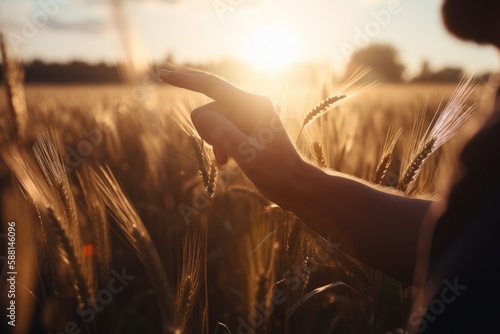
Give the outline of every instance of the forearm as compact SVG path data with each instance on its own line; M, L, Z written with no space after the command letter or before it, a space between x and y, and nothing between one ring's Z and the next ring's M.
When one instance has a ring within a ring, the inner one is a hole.
M368 264L402 281L411 282L415 261L416 246L422 220L430 205L430 201L407 198L397 194L382 191L362 182L340 174L331 175L303 161L276 115L272 102L268 99L245 92L217 77L200 73L173 71L161 71L160 75L166 83L204 93L215 101L192 111L193 123L200 134L207 142L218 148L218 160L225 162L228 154L233 157L248 177L263 194L283 207L292 211L325 238L331 236L340 242L342 249ZM254 157L249 158L244 145L249 142L249 134L272 130L271 140L264 145L247 145Z
M322 170L311 165L305 164L298 169L296 180L291 183L293 188L285 207L294 213L321 235L326 238L331 237L341 244L341 249L367 264L403 282L411 283L415 263L417 243L421 223L432 201L406 197L396 193L387 192L356 179L340 174L328 174Z

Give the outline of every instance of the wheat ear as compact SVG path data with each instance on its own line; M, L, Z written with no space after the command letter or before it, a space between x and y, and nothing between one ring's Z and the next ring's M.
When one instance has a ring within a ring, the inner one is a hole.
M406 191L409 185L415 180L418 173L424 163L427 159L435 150L435 146L436 142L435 138L431 138L423 147L417 154L411 163L407 168L404 174L400 184L400 190Z
M323 147L319 141L313 141L312 146L313 153L315 158L316 162L320 167L324 168L328 167L326 165L326 158L324 152Z
M176 304L174 320L176 328L174 333L184 333L197 301L201 289L203 253L203 239L201 235L192 228L188 226L184 239L184 243L182 259L182 270L176 294Z
M73 251L78 262L82 267L83 276L85 277L86 289L93 300L95 293L95 278L93 258L85 253L81 236L79 220L78 221L76 204L66 172L61 149L58 145L59 141L57 136L54 130L50 133L46 131L41 133L37 133L37 140L33 147L35 157L46 180L52 190L57 196L59 201L62 205L63 211L62 219L66 222L62 227L66 233L73 248Z
M200 146L198 139L192 134L191 139L192 146L195 152L199 172L203 185L210 199L214 194L216 189L216 184L218 171L215 162L207 158L205 152L204 142L202 139ZM207 169L205 161L206 159L209 166Z
M91 182L91 175L87 165L83 165L82 171L77 171L77 175L82 191L84 199L89 215L92 228L95 238L95 254L100 282L104 284L109 281L110 270L111 266L111 240L109 227L109 223L107 217L106 208L104 204L100 199L96 184Z
M55 194L49 185L39 167L28 152L18 146L11 145L2 152L2 159L6 164L19 182L24 194L38 211L43 234L49 238L55 235L57 249L60 256L69 269L72 277L72 286L79 303L81 303L88 297L93 297L81 261L81 248L75 246L75 242L81 244L80 237L72 228L66 216L66 210L60 207L64 204L61 201L59 196ZM49 266L53 265L52 258L47 256ZM45 222L41 216L49 217L49 222Z
M9 107L7 116L12 128L11 138L20 140L24 139L27 117L28 116L24 89L23 83L24 79L24 72L20 63L16 60L10 57L2 34L0 32L0 51L2 60L6 93Z
M340 101L344 102L362 93L373 86L375 83L363 85L357 88L352 87L361 80L369 71L369 69L362 69L360 68L353 73L338 89L336 94L327 98L320 103L309 112L306 115L303 120L295 142L297 143L301 137L303 130L315 120L322 116L339 104Z
M204 142L202 139L200 145L197 138L192 133L191 138L191 142L195 152L200 176L203 184L208 196L209 200L211 199L215 192L217 175L217 171L215 163L209 159L207 159L210 165L210 169L207 169L205 162L206 157L205 153ZM208 285L208 235L209 231L208 226L208 220L206 220L204 228L204 247L205 245L204 254L204 284L205 304L203 312L203 328L208 334L209 328L209 308Z
M309 124L332 108L334 104L335 104L341 100L346 98L346 95L334 95L327 98L322 101L309 112L305 116L302 124L297 138L297 142L299 140L303 130Z
M52 208L48 207L48 211L49 215L48 216L55 234L60 255L64 262L69 268L72 279L72 283L79 305L83 304L86 296L93 296L88 289L88 281L84 274L82 263L75 251L75 248L72 242L73 238L64 227L64 220L57 216Z
M109 168L100 167L98 172L92 169L89 172L92 177L92 181L96 184L100 192L100 198L104 201L115 221L118 227L144 266L152 284L158 302L163 323L165 330L168 326L168 320L172 310L170 304L173 300L169 287L165 272L156 249L147 230L138 214L127 197Z
M461 80L449 101L442 111L437 111L433 120L423 135L421 135L423 127L423 118L424 114L414 123L414 127L412 131L409 153L404 160L403 169L398 188L407 193L411 188L427 158L454 136L463 123L467 121L473 114L475 109L475 105L466 106L467 101L478 85L473 75L467 75Z
M396 130L391 126L388 131L386 137L382 150L381 158L379 162L373 178L373 182L377 184L381 184L383 182L388 169L392 161L393 153L396 144L402 133L401 127Z
M301 300L303 297L304 292L308 285L310 281L311 272L309 270L309 263L313 258L314 252L313 241L311 235L307 232L302 234L302 238L301 242L302 246L302 255L304 274L303 272L302 280L303 284L301 294Z

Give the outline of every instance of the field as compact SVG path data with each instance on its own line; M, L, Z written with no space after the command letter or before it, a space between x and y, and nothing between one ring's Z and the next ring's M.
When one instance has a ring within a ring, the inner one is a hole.
M137 84L128 86L26 86L26 113L19 109L10 112L9 101L13 96L0 95L0 108L4 122L15 119L19 129L11 135L3 131L0 158L2 231L7 233L7 222L14 221L16 228L16 332L81 333L384 333L404 327L411 301L411 289L349 257L335 247L335 236L330 240L321 239L302 222L264 198L245 177L233 161L222 167L215 164L210 148L200 140L190 123L189 111L209 101L205 96L162 85ZM349 100L338 103L304 129L296 146L312 163L390 187L403 189L408 195L437 197L449 179L457 162L457 151L482 119L482 107L487 108L487 91L480 85L466 102L466 106L477 103L477 112L454 137L421 162L410 182L401 187L409 163L421 147L412 144L424 134L412 130L419 119L425 130L432 121L435 111L443 109L457 85L397 85L381 84L357 95L359 87L346 93ZM241 87L271 97L291 137L296 139L305 116L324 98L338 93L338 83L321 80L314 84L286 83L277 81L240 82ZM5 257L1 279L5 284L8 270ZM2 308L7 301L2 284Z

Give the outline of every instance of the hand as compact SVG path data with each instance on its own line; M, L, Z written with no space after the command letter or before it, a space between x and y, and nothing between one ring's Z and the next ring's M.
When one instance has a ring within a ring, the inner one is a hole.
M299 181L298 175L306 164L299 155L287 134L270 100L267 98L246 92L215 76L203 73L162 70L158 74L166 83L179 87L202 93L215 100L192 111L191 116L194 126L205 141L212 145L217 161L221 164L225 164L229 155L233 157L242 170L261 192L272 201L286 208L290 205L293 197L293 185Z

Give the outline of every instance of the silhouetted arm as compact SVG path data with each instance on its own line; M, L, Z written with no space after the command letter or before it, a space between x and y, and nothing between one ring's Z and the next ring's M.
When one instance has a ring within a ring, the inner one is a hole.
M289 192L292 196L286 203L282 203L283 207L293 212L316 231L325 238L330 235L341 244L340 249L369 265L403 282L411 284L416 261L416 253L421 224L432 202L427 200L406 197L396 192L391 192L365 182L340 173L328 173L314 166L305 163L297 169L297 175Z
M214 147L214 153L219 163L225 164L228 155L233 157L242 170L262 193L272 201L295 214L325 238L331 237L341 244L340 248L362 261L403 282L412 283L420 227L424 216L429 208L431 201L406 197L394 192L390 192L340 173L330 174L304 161L290 140L270 101L266 98L248 93L212 75L162 70L159 75L164 81L172 85L203 93L216 100L194 110L191 115L194 124L200 135Z

